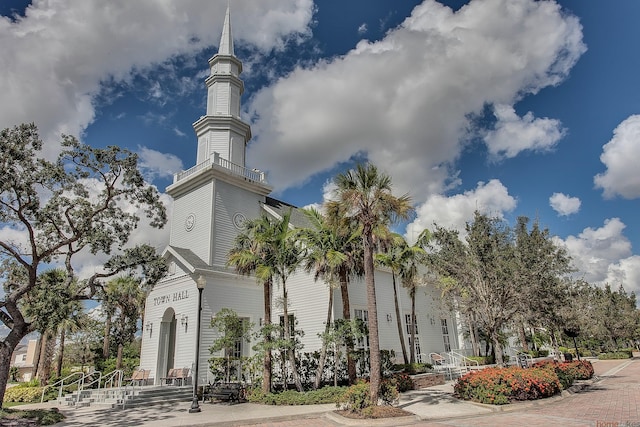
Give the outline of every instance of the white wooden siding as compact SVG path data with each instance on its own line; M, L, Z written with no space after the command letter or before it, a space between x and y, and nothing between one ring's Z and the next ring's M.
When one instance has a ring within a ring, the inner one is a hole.
M254 278L247 278L230 276L209 279L203 293L200 362L200 378L208 381L213 379L208 366L208 360L211 356L209 349L218 335L217 331L210 326L211 317L223 308L233 309L241 317L247 317L253 325L253 331L257 332L260 326L259 324L264 312L262 287L257 284ZM250 355L255 354L251 348L255 342L248 345Z
M174 200L171 227L170 245L182 248L188 248L206 262L210 262L210 237L212 234L212 216L213 208L212 204L213 190L213 182L209 182L194 190ZM195 215L195 225L191 231L185 230L185 221L190 213Z
M152 332L150 337L148 331L143 330L141 354L141 368L151 370L150 378L158 378L156 373L161 322L165 312L169 309L174 309L176 321L176 332L174 368L187 367L191 368L191 364L194 360L195 348L195 328L196 330L198 292L194 282L187 275L174 279L157 284L146 299L145 308L145 316L143 325L152 324ZM186 315L188 319L187 328L181 325L181 317Z
M230 91L230 87L229 83L225 82L216 82L213 86L216 92L216 109L212 115L230 115L229 107Z
M200 136L198 139L198 143L197 160L196 164L199 164L203 162L209 158L209 152L208 137L209 136L205 135L204 136Z
M219 153L222 158L229 160L229 151L230 131L225 131L220 130L216 131L208 131L209 139L209 143L210 157L213 157L213 153L215 152Z
M264 197L258 195L235 187L219 180L216 185L215 204L216 214L214 220L214 227L215 235L212 242L212 253L213 265L224 266L227 261L228 254L234 243L236 237L240 231L233 224L233 218L236 213L242 213L249 220L257 218L261 213L260 202L264 202Z
M287 283L289 307L288 312L294 315L298 323L297 328L304 331L304 336L302 341L304 345L302 352L311 352L321 348L321 340L317 334L324 332L329 296L329 291L327 285L321 280L315 282L312 275L299 271L288 279ZM274 284L274 301L282 298L282 287L278 284ZM282 307L274 307L274 322L283 312Z

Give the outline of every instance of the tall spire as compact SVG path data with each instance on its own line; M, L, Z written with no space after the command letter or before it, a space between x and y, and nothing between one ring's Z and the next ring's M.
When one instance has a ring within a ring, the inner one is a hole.
M218 54L223 55L227 55L234 56L234 51L233 38L231 33L230 10L230 5L228 4L226 12L225 21L224 19L223 29L219 46Z
M197 164L213 159L221 158L241 167L245 167L245 153L247 143L251 137L250 125L242 121L240 117L241 105L241 97L244 91L244 86L240 76L242 72L242 62L234 55L233 39L231 31L230 8L228 4L224 23L218 53L209 59L210 75L205 81L207 89L207 113L194 123L194 129L198 138Z

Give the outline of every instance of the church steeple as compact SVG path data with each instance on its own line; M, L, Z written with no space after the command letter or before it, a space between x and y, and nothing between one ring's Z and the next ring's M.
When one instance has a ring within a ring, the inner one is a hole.
M198 140L197 165L210 159L218 157L244 168L245 160L246 145L251 137L250 125L240 120L240 100L245 88L239 76L242 71L242 62L234 55L233 38L231 30L230 9L228 5L225 17L218 53L209 59L210 75L205 81L207 89L207 109L206 114L193 124Z
M233 38L231 32L230 12L230 8L228 5L225 17L222 34L220 41L218 52L219 55L229 55L234 56L234 51Z

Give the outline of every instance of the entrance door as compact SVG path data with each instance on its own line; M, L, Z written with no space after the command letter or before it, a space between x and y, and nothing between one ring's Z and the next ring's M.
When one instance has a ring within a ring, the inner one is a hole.
M176 323L175 312L172 308L168 308L165 312L162 319L159 333L158 356L156 374L156 384L160 383L160 379L166 377L170 369L174 368L176 329Z

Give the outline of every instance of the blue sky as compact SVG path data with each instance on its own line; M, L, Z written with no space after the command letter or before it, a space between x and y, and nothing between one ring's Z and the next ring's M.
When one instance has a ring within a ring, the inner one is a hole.
M301 206L322 202L330 178L359 160L368 158L391 176L399 193L408 192L414 199L417 214L405 230L409 238L434 222L461 229L476 208L513 222L520 215L536 218L567 248L580 272L592 283L623 284L627 290L640 291L640 175L634 166L640 156L640 60L638 53L640 1L572 0L535 2L531 0L420 1L414 0L260 0L231 0L231 12L236 54L244 63L244 118L252 123L253 137L248 150L248 165L267 171L276 198ZM47 156L56 155L60 133L70 133L95 146L118 144L140 153L148 180L162 190L171 182L173 173L195 165L196 139L191 125L205 112L204 78L208 75L207 61L217 50L227 0L35 1L0 1L1 128L35 120L46 142ZM143 227L133 240L165 245L167 232L151 234ZM85 259L87 270L95 260Z

